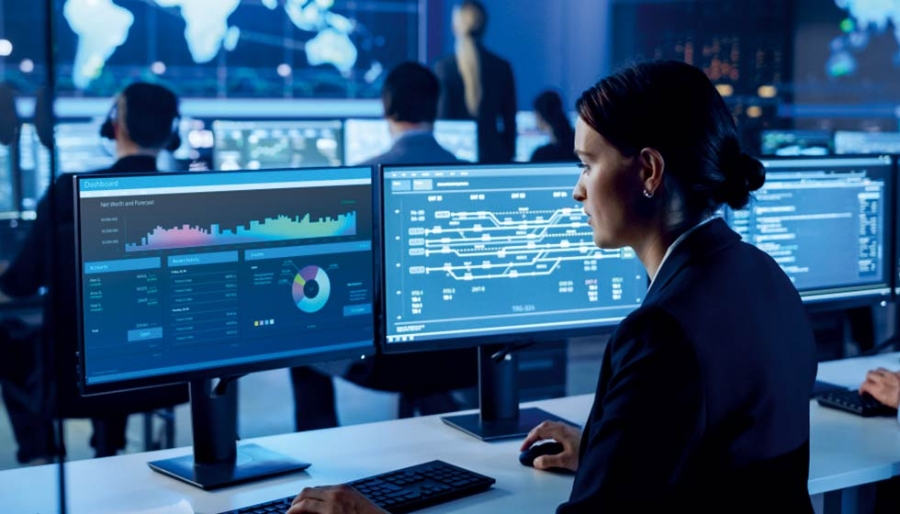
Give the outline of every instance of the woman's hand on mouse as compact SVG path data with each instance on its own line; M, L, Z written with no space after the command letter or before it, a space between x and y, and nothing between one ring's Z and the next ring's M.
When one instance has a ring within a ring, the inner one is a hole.
M301 492L293 501L292 505L286 514L302 514L306 513L329 514L388 514L385 510L381 509L352 487L344 485L326 486L304 488Z
M541 456L534 460L533 468L545 470L552 468L560 468L577 471L579 460L579 453L581 438L581 430L565 423L550 421L545 421L531 431L523 442L520 451L524 451L539 441L550 439L554 440L562 444L564 449L561 453Z

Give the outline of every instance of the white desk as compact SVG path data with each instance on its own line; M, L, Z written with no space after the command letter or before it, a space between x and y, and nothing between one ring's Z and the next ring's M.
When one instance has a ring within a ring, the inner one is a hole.
M67 474L70 513L77 514L137 513L187 499L198 514L216 513L294 494L306 486L340 483L438 458L496 478L498 482L491 491L422 511L429 514L442 512L483 513L514 512L518 514L554 512L556 506L567 498L573 478L536 471L517 463L519 439L495 443L483 443L443 424L438 417L418 418L253 439L257 444L314 463L306 472L213 492L205 492L150 471L146 461L186 454L187 448L68 463ZM867 419L819 407L811 401L811 439L810 494L832 492L900 475L900 426L895 418ZM6 514L57 513L56 469L53 465L0 472L0 512ZM820 364L819 379L849 385L859 384L866 370L879 365L900 370L900 354ZM530 404L576 422L585 423L592 399L592 394Z

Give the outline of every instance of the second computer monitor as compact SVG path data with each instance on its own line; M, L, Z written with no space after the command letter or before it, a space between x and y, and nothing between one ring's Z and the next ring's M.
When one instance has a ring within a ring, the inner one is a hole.
M754 194L754 198L747 208L730 213L731 225L744 239L770 254L788 275L806 302L843 301L866 299L882 299L890 294L891 276L891 235L894 221L893 169L891 157L879 157L765 160L767 174L764 186Z
M244 169L275 169L332 166L339 166L343 163L342 136L342 123L338 120L301 120L259 121L230 121L218 120L213 122L214 144L214 167L218 170L228 171Z
M526 340L544 335L614 326L640 304L647 288L647 276L639 259L631 249L602 250L596 247L582 207L572 199L572 190L581 172L575 165L515 165L455 167L383 167L384 299L386 351L405 351Z

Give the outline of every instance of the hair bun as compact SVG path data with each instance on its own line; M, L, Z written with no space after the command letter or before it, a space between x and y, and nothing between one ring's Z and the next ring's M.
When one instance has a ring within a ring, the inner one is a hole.
M723 163L722 172L725 178L719 199L734 209L743 208L749 201L750 193L759 189L764 185L766 172L764 166L759 160L744 152L738 151L734 156Z

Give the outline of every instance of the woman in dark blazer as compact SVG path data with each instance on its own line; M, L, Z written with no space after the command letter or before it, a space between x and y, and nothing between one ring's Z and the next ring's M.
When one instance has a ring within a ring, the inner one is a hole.
M463 0L453 11L453 31L456 38L456 52L436 63L435 72L441 83L442 92L438 106L438 119L465 120L475 120L477 124L479 163L500 163L511 162L515 154L517 105L513 73L509 63L486 49L482 41L487 22L487 13L482 3L476 0Z
M607 248L633 247L652 279L643 304L620 324L606 348L594 404L583 432L568 425L546 422L531 431L521 449L548 438L562 443L563 452L536 458L535 468L566 468L576 473L570 499L558 508L558 513L778 512L813 513L807 489L809 458L809 398L817 368L813 334L799 296L789 279L770 256L745 242L714 214L724 204L740 209L764 183L765 171L760 162L741 151L733 119L720 95L701 71L681 62L658 62L637 65L603 80L583 94L578 103L575 148L584 168L573 194L584 206L597 246ZM382 513L355 490L345 487L304 489L289 512Z
M809 397L817 370L814 337L799 296L786 274L767 254L745 242L714 214L724 203L736 209L746 206L751 192L764 185L764 169L760 162L741 151L733 120L720 95L701 71L681 62L640 64L599 82L578 100L575 148L584 169L573 196L583 204L599 248L633 247L646 268L652 284L641 306L623 321L611 339L605 353L594 404L583 432L558 423L545 423L533 430L522 444L523 449L544 438L562 442L564 452L535 459L536 468L567 468L577 473L570 499L558 509L558 513L613 512L812 512L807 489L809 458Z

